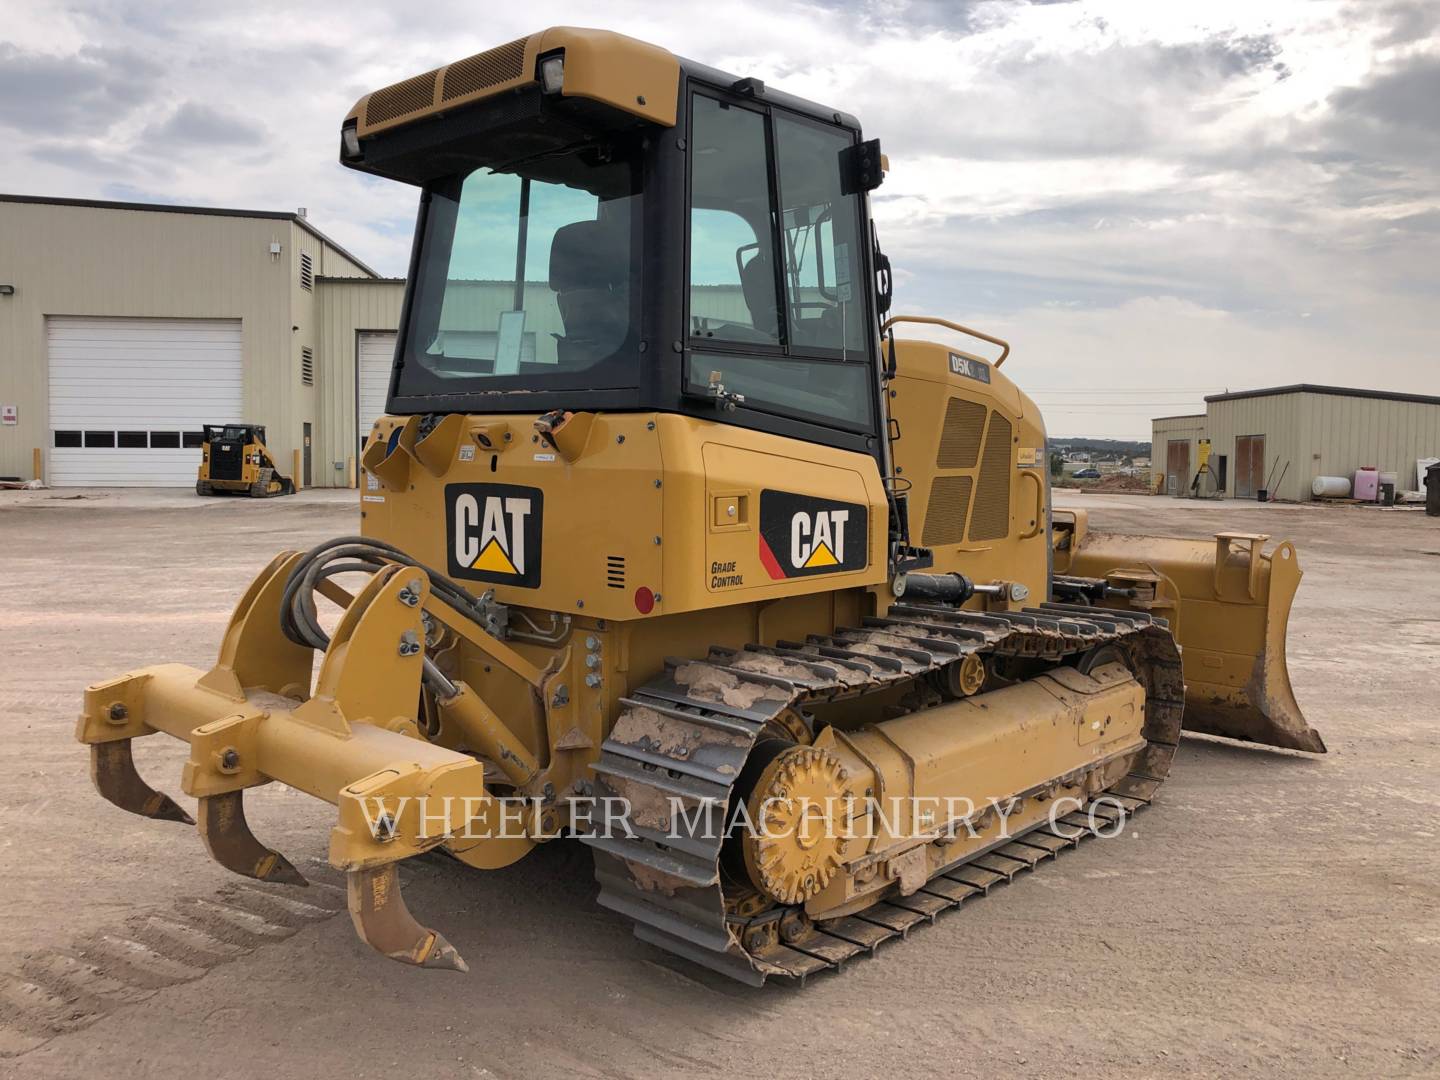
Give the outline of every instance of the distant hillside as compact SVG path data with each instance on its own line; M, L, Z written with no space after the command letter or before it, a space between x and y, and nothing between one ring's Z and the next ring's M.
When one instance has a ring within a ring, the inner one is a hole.
M1096 456L1110 456L1147 457L1151 456L1151 441L1122 440L1088 437L1080 437L1050 436L1048 442L1050 449L1055 450L1068 447L1072 450L1087 451Z

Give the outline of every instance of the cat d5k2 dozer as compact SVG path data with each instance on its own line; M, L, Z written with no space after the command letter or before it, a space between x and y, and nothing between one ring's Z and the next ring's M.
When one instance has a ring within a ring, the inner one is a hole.
M198 495L236 494L262 498L293 494L295 490L293 481L281 473L276 462L267 447L264 426L251 424L225 424L221 425L205 425L203 430L202 459L198 472L196 491Z
M190 744L183 782L208 851L226 867L262 880L296 882L299 872L246 827L243 794L274 779L337 806L328 860L348 874L350 914L361 937L394 959L430 967L464 967L446 938L414 921L400 897L397 863L436 848L475 868L499 868L562 835L592 846L601 904L631 920L640 938L751 983L825 970L1035 864L1149 802L1169 771L1182 726L1271 745L1323 750L1291 695L1284 654L1287 613L1300 575L1293 546L1235 533L1201 541L1096 534L1081 515L1051 514L1042 415L1002 369L1009 345L936 318L890 316L890 265L878 247L867 201L886 165L853 117L608 32L563 28L544 31L367 95L341 127L342 163L420 189L419 216L387 405L363 451L360 534L274 558L239 601L211 670L155 665L87 689L80 727L100 793L126 810L176 821L189 815L138 777L132 740L161 730ZM897 324L939 324L979 342L972 351L894 335Z

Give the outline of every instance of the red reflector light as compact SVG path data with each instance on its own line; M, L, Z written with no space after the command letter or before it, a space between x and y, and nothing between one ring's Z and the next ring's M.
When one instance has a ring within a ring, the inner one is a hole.
M642 585L634 592L634 603L637 610L642 614L649 614L655 606L655 598L652 590Z

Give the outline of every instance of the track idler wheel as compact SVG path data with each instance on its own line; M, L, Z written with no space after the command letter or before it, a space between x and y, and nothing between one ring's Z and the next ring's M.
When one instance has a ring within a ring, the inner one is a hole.
M194 824L194 819L167 795L152 788L140 777L133 763L131 740L126 739L91 744L91 776L97 791L111 803L128 812L149 818Z
M388 863L379 867L350 871L347 875L348 906L354 927L359 937L378 951L399 962L426 968L468 972L468 966L456 949L437 931L424 927L415 920L404 903L395 863Z
M306 886L309 882L284 856L262 844L251 832L244 814L242 790L199 798L199 831L206 848L218 863L236 873L267 882Z

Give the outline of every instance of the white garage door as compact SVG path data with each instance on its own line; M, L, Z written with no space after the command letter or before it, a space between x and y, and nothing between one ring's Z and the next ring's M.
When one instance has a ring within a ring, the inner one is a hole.
M358 401L357 432L361 450L376 419L385 414L388 389L397 336L395 332L367 332L359 333L357 350L358 360Z
M56 486L192 486L196 480L203 424L243 421L241 320L50 317L47 321L51 442L50 476Z

